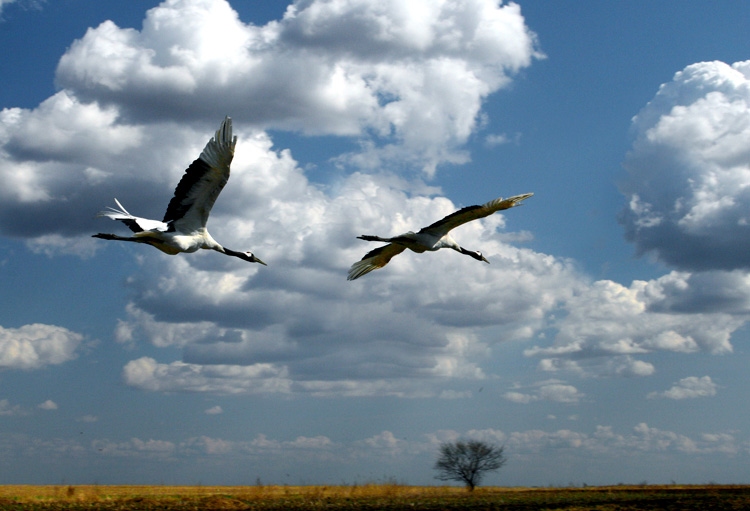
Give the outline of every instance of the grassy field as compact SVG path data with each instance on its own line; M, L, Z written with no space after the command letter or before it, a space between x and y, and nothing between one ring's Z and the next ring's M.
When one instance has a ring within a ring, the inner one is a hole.
M164 486L0 486L0 510L270 510L352 510L356 509L377 510L589 510L613 511L640 510L750 510L750 486L657 486L653 485L573 488L477 488L473 493L457 487L417 487L394 484L344 486L244 486L240 487Z

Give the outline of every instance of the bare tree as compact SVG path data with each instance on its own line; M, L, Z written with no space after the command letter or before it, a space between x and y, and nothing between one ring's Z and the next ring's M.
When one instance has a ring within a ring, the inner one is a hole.
M453 480L465 483L470 492L480 483L485 473L497 470L503 466L507 461L503 454L504 446L497 446L476 440L470 440L466 442L460 441L443 443L440 447L438 457L433 468L438 471L437 479L445 481Z

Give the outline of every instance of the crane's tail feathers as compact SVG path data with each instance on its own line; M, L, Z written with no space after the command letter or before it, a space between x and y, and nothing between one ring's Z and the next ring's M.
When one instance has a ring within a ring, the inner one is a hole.
M96 214L96 217L106 217L114 220L123 222L134 233L150 230L166 231L168 227L166 223L154 220L146 219L134 216L127 211L115 197L115 201L119 209L110 207Z
M121 204L118 200L119 199L114 198L114 200L118 207L120 208L121 212L126 213L124 214L130 215Z
M199 158L206 162L209 166L217 168L225 166L229 166L233 158L237 137L232 135L232 121L227 115L213 138L208 142Z
M100 212L96 214L96 217L106 217L111 218L114 220L131 219L135 218L123 207L119 201L115 198L115 202L119 208L107 207L107 209Z

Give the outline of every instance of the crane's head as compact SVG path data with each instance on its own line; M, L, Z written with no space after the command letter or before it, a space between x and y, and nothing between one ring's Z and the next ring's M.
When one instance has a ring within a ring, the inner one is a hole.
M239 252L229 249L225 247L217 246L219 247L214 249L228 255L239 258L246 261L265 265L267 264L255 256L252 252Z
M251 252L247 251L248 252L239 253L238 257L246 261L255 263L259 263L267 266L267 264L258 258Z
M489 261L484 257L480 251L475 251L477 252L472 253L472 257L480 261L482 261L488 264L489 264Z
M477 260L485 262L489 264L489 261L484 257L480 251L471 251L466 249L462 247L460 247L460 253L468 255Z

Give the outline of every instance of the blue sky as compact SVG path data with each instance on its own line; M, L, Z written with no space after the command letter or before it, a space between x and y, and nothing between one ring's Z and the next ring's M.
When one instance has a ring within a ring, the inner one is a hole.
M748 368L750 165L750 6L741 2L524 2L500 5L490 0L399 2L348 0L299 2L188 0L114 2L17 0L0 2L0 283L5 297L0 320L0 483L200 484L352 484L394 479L409 484L436 484L431 467L440 441L474 437L505 445L509 463L486 484L744 483L750 443L745 395L750 387ZM169 256L148 247L91 239L93 232L125 232L123 226L93 216L117 198L135 215L160 219L178 180L227 114L239 139L230 179L208 221L213 236L233 250L252 250L268 268L212 253ZM348 283L347 268L373 247L355 236L396 234L427 225L458 208L533 191L523 206L462 227L453 233L463 247L484 252L490 266L452 252L401 254L383 269Z

